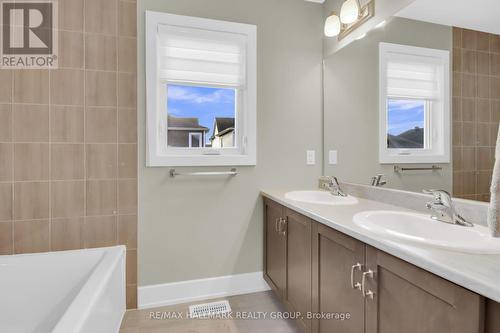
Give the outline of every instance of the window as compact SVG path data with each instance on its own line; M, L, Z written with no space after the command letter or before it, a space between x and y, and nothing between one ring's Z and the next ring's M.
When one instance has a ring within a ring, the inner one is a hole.
M450 163L450 121L449 52L447 51L384 43L380 43L380 86L379 157L380 163Z
M255 165L256 161L256 26L147 11L146 16L146 61L148 166L245 165Z

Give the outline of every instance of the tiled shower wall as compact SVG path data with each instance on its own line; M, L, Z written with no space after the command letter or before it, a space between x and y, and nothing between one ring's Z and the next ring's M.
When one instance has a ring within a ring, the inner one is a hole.
M453 28L453 160L453 191L455 196L474 200L489 201L490 187L496 140L500 118L500 36L491 34L458 28Z
M132 0L59 0L59 68L50 70L0 70L0 254L12 254L98 247L125 244L127 248L127 304L131 309L137 305L137 175L136 62L136 2Z

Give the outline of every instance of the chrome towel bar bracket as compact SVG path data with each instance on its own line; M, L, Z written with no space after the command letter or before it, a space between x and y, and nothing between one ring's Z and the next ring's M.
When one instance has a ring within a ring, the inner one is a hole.
M231 171L219 171L201 172L181 173L176 171L175 169L170 169L169 171L170 177L174 178L177 176L236 176L238 173L236 168L233 168L229 170Z

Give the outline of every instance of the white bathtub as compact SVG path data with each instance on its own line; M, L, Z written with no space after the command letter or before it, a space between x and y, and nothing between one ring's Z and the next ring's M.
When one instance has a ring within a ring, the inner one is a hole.
M0 332L19 333L111 333L119 332L120 324L125 311L125 246L117 247L7 256L0 256Z

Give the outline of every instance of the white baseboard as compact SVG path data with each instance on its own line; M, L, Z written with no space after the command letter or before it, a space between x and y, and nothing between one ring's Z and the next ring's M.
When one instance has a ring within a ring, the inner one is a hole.
M143 286L138 287L138 305L139 309L145 309L203 300L245 294L270 290L270 288L263 278L262 272L250 273L219 277L195 280L184 281L172 283Z

